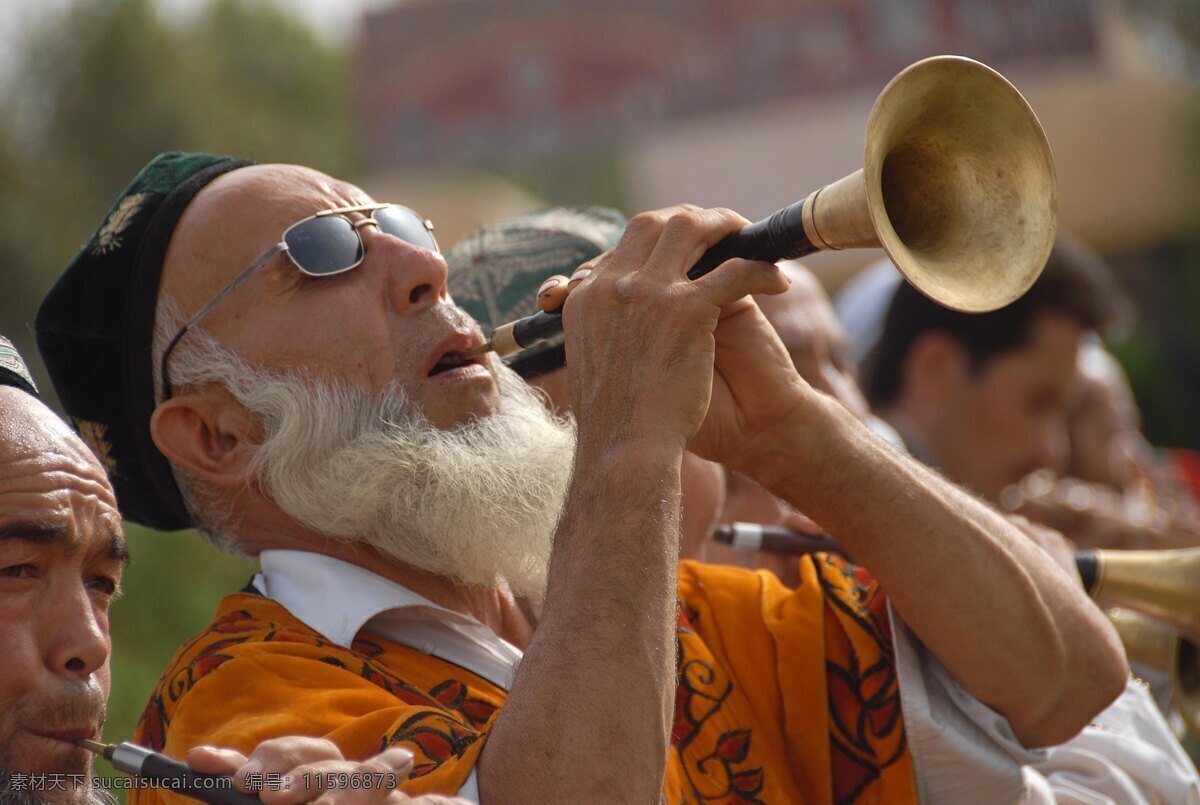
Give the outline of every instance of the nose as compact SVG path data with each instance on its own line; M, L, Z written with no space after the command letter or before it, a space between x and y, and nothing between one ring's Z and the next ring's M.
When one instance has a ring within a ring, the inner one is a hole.
M365 226L360 229L364 242L366 260L383 268L387 279L386 293L390 304L401 314L431 306L448 297L447 282L447 266L441 254L435 251L418 247L398 238L380 231L377 226Z
M61 598L57 606L51 608L43 625L45 653L44 657L47 668L56 674L86 679L102 668L108 659L111 647L106 613L97 612L91 596L85 588L80 588L76 593Z

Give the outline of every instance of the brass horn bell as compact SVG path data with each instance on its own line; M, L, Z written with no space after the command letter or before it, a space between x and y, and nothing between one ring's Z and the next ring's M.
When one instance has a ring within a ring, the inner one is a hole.
M1053 246L1057 217L1057 185L1050 148L1037 117L1019 92L1000 74L977 61L957 56L936 56L914 63L896 75L877 98L867 124L863 168L730 235L708 250L686 275L695 280L732 257L774 262L828 249L882 247L909 283L937 303L966 313L1000 309L1023 295L1041 272ZM561 311L544 311L497 327L489 344L463 354L493 350L504 357L562 332Z
M817 236L819 248L882 247L910 284L939 304L967 313L1000 309L1023 295L1041 272L1053 246L1057 216L1057 186L1051 151L1038 119L1021 94L1003 76L979 62L956 56L939 56L918 61L897 74L876 99L866 127L864 168L811 194L805 202L805 229Z

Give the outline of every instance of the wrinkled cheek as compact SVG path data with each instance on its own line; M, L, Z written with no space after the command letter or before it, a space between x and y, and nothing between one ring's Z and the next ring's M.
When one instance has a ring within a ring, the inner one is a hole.
M0 636L0 710L0 770L10 770L14 767L10 764L15 750L14 743L17 732L17 716L21 702L35 690L40 669L36 663L22 661L28 658L27 653Z

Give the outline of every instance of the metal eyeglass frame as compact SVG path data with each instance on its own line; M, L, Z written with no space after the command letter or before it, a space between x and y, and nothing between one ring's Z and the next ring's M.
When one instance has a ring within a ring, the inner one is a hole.
M162 402L172 397L172 389L167 368L170 355L184 335L217 305L224 298L253 274L279 254L284 253L292 264L303 274L314 277L334 276L356 268L364 261L366 249L359 229L368 225L380 226L373 213L386 208L398 207L411 213L421 222L433 243L434 248L439 249L433 233L434 227L432 222L404 205L389 203L375 203L375 204L339 207L323 210L297 221L286 228L278 242L236 276L180 328L164 349L159 366L162 383ZM356 261L347 267L328 272L314 273L300 265L291 254L286 241L289 233L295 228L309 221L330 216L339 216L347 221L359 238L360 256ZM371 213L371 215L356 221L349 218L345 214L354 212Z

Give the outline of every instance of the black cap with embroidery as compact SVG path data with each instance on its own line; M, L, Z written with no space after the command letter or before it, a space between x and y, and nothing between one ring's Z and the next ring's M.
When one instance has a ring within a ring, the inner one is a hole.
M40 396L26 365L10 339L0 336L0 385L15 387L24 391L36 397Z
M185 208L200 190L219 175L251 163L203 153L168 152L156 156L122 192L100 226L64 271L41 305L35 323L38 346L66 414L105 465L113 483L123 517L164 531L185 528L192 524L166 459L154 446L148 426L155 402L151 354L155 311L164 257L173 231Z
M449 269L448 288L455 302L489 330L500 325L536 313L536 293L543 281L554 274L570 275L582 264L616 245L627 224L626 218L617 210L595 206L551 208L518 215L486 225L467 235L445 253ZM511 361L512 368L527 379L561 367L565 358L561 337L518 353Z

